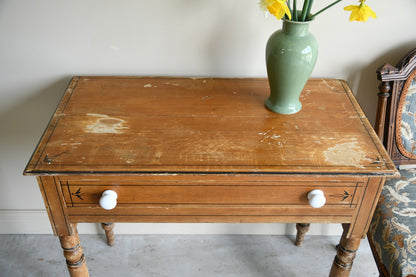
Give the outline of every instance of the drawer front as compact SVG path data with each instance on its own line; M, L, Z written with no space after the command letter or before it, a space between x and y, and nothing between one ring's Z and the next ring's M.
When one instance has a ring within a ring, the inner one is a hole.
M177 176L140 177L134 176L122 179L115 177L99 177L95 179L67 177L59 177L59 179L69 215L74 222L254 222L351 222L361 202L365 182L360 179L349 179L345 178L338 181L332 181L329 177L317 180L310 178L300 178L296 179L289 177L278 180L271 178L228 176L213 177L209 176ZM117 194L117 204L115 208L110 210L103 209L99 203L102 193L107 190L114 190ZM309 205L307 194L315 189L322 190L326 198L326 204L321 208L313 208Z
M337 205L354 207L357 203L358 199L357 194L360 194L362 187L357 184L349 183L322 183L287 185L283 184L269 185L253 185L249 184L235 185L207 185L195 184L173 185L152 185L130 184L117 185L113 184L78 184L69 182L62 185L65 200L68 207L89 206L98 206L103 191L108 190L113 190L118 194L117 202L117 206L126 206L148 204L166 204L170 205L181 204L185 205L189 204L198 205L309 205L307 195L311 191L315 189L322 190L327 200L325 205Z

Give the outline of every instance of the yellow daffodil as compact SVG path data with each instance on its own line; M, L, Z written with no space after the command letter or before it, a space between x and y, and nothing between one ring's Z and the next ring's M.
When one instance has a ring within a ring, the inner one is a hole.
M313 4L313 0L303 0L303 7L300 13L294 13L292 18L291 10L296 12L297 8L297 0L293 0L291 6L293 7L289 7L288 0L259 0L259 4L262 10L267 14L268 12L273 15L278 19L285 17L290 20L303 22L312 20L318 15L322 13L337 4L344 0L333 0L333 2L329 4L315 13L311 13L312 6ZM366 0L357 0L361 3L358 5L351 5L344 8L344 10L351 11L351 14L349 20L352 21L367 21L370 17L377 18L376 14L370 7L365 4Z
M349 20L351 21L355 21L353 20L365 22L370 18L368 17L377 18L376 14L370 7L365 4L365 0L360 0L360 5L351 5L344 8L344 10L348 11L352 11Z
M290 20L291 18L291 14L289 8L286 3L286 0L260 0L259 4L262 9L264 10L266 9L273 15L278 19L279 19L283 18L285 14L287 15Z

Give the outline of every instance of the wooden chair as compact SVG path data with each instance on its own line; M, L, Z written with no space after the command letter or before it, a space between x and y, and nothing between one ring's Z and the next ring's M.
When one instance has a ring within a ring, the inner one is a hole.
M380 199L368 232L368 239L381 276L398 276L405 277L416 276L416 168L407 168L403 166L416 165L416 48L400 61L396 68L387 63L377 70L377 76L381 83L379 87L379 97L375 129L378 135L383 142L394 163L399 167L402 178L387 180L381 193Z

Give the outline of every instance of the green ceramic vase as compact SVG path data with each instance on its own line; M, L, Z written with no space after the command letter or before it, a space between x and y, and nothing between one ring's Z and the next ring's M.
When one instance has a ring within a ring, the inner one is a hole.
M282 29L272 34L267 43L266 50L266 59L267 71L270 88L270 95L265 104L267 108L274 112L281 114L292 114L301 110L302 106L299 98L304 87L311 74L317 60L318 48L318 44L314 36L309 33L309 22L300 22L283 20L283 24Z

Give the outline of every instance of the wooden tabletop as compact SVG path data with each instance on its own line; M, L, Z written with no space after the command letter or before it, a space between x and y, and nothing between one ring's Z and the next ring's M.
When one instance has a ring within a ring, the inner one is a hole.
M397 171L359 106L345 81L333 79L313 79L308 82L301 95L302 111L292 115L280 115L265 109L264 102L269 93L267 79L187 78L141 77L74 77L25 170L26 175L86 174L153 173L253 173L298 174L395 175Z

